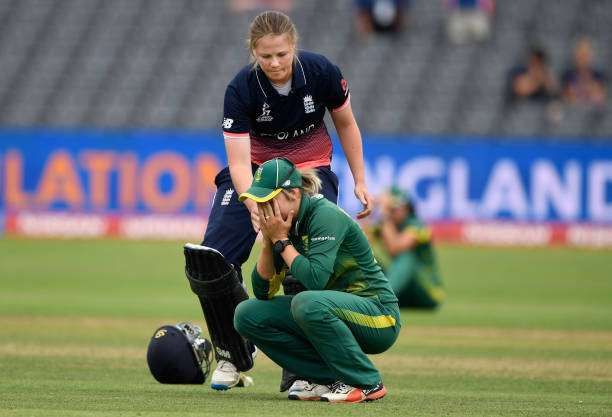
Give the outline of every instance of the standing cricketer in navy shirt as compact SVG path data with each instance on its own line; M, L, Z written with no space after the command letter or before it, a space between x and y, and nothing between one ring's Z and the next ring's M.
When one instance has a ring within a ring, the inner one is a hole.
M288 16L275 10L258 14L250 26L249 45L252 61L235 76L226 89L222 125L228 164L215 178L217 190L202 246L217 251L236 270L241 283L240 267L247 260L259 229L258 205L252 200L239 201L237 197L248 189L253 179L253 173L260 164L276 157L284 157L294 163L297 168L314 168L322 182L322 195L337 204L338 194L338 179L331 170L332 142L324 122L325 111L329 111L354 179L354 194L364 207L357 218L367 217L372 209L372 200L366 187L361 134L351 109L349 88L338 67L321 55L297 49L298 34L294 25ZM217 357L217 368L212 376L211 386L216 389L225 389L248 384L239 371L244 371L253 364L239 366L231 339L240 337L232 327L232 317L222 317L218 312L207 313L206 305L215 305L198 285L191 282L192 289L200 298ZM286 278L285 293L297 293L299 289L291 288L291 278ZM287 389L293 381L285 377L280 390ZM217 332L213 321L222 321L229 323L220 325Z

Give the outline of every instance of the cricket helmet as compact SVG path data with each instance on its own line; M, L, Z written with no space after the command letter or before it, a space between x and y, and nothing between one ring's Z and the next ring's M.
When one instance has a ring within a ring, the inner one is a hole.
M165 325L158 328L150 339L147 352L147 361L150 372L158 382L166 384L203 384L210 372L212 355L212 343L201 335L201 327L188 322L182 322L175 325Z

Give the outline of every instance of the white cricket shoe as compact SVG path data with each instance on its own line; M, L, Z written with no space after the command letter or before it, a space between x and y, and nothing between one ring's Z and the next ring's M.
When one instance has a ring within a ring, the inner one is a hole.
M386 395L387 391L381 381L375 386L368 389L364 389L350 386L339 381L332 385L329 391L321 395L321 401L325 401L335 403L357 403L365 401L367 402L381 399Z
M217 367L213 373L211 379L211 388L217 390L227 390L234 387L247 387L253 385L253 380L251 377L241 374L231 362L221 360L217 363Z
M237 385L240 380L240 373L232 363L224 360L219 360L217 366L211 377L211 388L218 390L226 390L231 388Z
M311 383L307 381L303 380L296 380L289 389L288 396L289 400L317 401L321 400L322 395L330 392L330 387L326 385Z

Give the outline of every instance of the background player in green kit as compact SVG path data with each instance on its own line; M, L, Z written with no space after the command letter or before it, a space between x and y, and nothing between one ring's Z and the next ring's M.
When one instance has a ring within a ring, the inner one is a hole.
M257 299L246 300L237 306L233 323L238 332L257 346L277 364L309 382L300 387L292 387L288 398L299 400L320 400L332 402L360 402L380 399L387 393L379 373L365 353L383 353L394 343L400 331L400 319L397 299L380 267L375 260L366 237L357 223L338 207L318 194L320 182L313 170L298 170L288 159L276 158L262 164L255 173L251 187L240 196L241 201L248 198L258 203L263 241L262 250L252 274L253 290ZM285 275L288 271L308 289L294 296L275 296Z
M381 217L381 222L369 233L372 246L377 260L382 266L394 292L398 298L400 307L435 308L444 300L445 294L437 265L432 242L431 230L418 218L414 205L408 195L398 188L394 187L380 197Z

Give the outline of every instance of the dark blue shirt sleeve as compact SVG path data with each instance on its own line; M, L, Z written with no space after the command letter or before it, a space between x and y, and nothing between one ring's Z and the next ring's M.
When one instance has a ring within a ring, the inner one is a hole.
M248 107L244 101L235 85L231 84L227 88L225 93L223 121L222 126L224 133L233 134L244 134L250 132L250 123L248 115Z
M347 81L343 77L339 68L330 62L327 62L326 69L326 81L324 84L324 90L322 93L323 104L331 111L332 111L341 107L346 103L349 97L349 90Z

